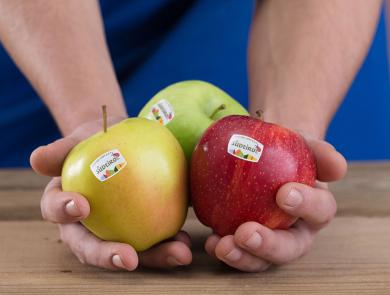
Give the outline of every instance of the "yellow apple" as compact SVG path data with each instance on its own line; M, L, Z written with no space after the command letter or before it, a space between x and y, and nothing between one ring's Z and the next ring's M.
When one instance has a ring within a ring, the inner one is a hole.
M88 199L91 209L90 216L81 222L93 233L101 239L128 243L138 251L142 251L163 240L172 237L179 231L183 224L187 213L187 177L185 157L181 146L169 130L155 122L140 118L129 118L109 128L104 132L99 132L75 146L66 159L62 171L62 187L64 191L78 192Z

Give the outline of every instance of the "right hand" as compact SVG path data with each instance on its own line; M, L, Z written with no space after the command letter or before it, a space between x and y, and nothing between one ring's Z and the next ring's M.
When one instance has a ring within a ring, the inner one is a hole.
M40 174L53 177L45 189L41 201L41 211L44 219L59 224L61 240L66 244L82 263L113 270L118 269L125 269L129 271L136 269L138 263L148 267L159 268L170 268L191 263L192 255L190 248L190 238L187 233L181 231L174 238L163 242L142 253L138 253L128 244L100 240L79 223L90 214L90 208L87 199L80 194L72 192L63 192L61 186L61 169L66 156L75 145L100 130L102 126L101 120L85 123L76 129L69 135L48 145L39 147L31 153L30 162L33 169ZM109 125L125 119L121 117L108 118Z

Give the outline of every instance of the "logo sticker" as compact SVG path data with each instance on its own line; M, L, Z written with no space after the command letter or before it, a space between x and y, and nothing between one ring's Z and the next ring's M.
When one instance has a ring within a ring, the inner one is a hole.
M243 160L251 162L258 162L262 154L264 147L264 145L254 139L250 137L238 134L231 135L228 145L227 152L232 155Z
M110 178L115 175L126 166L127 163L125 159L118 149L114 149L99 156L90 166L92 172L99 181L104 181Z
M147 115L147 119L152 120L158 121L161 125L166 125L171 121L173 120L174 116L174 112L173 108L170 103L166 100L162 99L152 106L151 109L150 113Z

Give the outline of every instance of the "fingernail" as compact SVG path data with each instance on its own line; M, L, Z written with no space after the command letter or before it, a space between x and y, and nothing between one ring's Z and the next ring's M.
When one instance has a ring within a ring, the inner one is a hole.
M73 199L66 204L65 209L68 215L70 215L76 217L80 216L81 214L79 210L74 201Z
M256 233L253 233L251 237L245 242L245 245L249 248L255 250L259 248L262 242L262 238L259 233L255 232Z
M117 267L121 268L125 268L125 267L119 255L114 255L112 258L112 263Z
M233 262L239 260L241 258L242 254L243 253L239 250L235 248L235 249L232 250L224 257L228 260Z
M184 265L175 258L171 256L169 256L166 261L167 261L167 263L171 266L177 266Z
M301 193L297 190L295 189L291 189L287 197L284 202L284 206L285 205L289 207L295 207L302 203L303 199L303 197Z

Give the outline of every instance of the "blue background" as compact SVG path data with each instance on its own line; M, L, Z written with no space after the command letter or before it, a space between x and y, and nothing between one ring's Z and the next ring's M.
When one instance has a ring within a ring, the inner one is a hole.
M199 79L209 81L221 87L247 107L247 86L246 63L247 36L253 7L252 1L230 0L199 0L113 1L101 0L102 8L109 47L130 115L136 115L146 101L162 88L177 81L189 79ZM390 159L390 88L386 46L385 22L382 14L374 42L366 60L355 80L345 100L331 124L327 137L349 160L365 160ZM29 153L36 147L61 137L49 113L18 70L0 46L0 130L3 139L0 145L0 167L21 166L28 166Z

